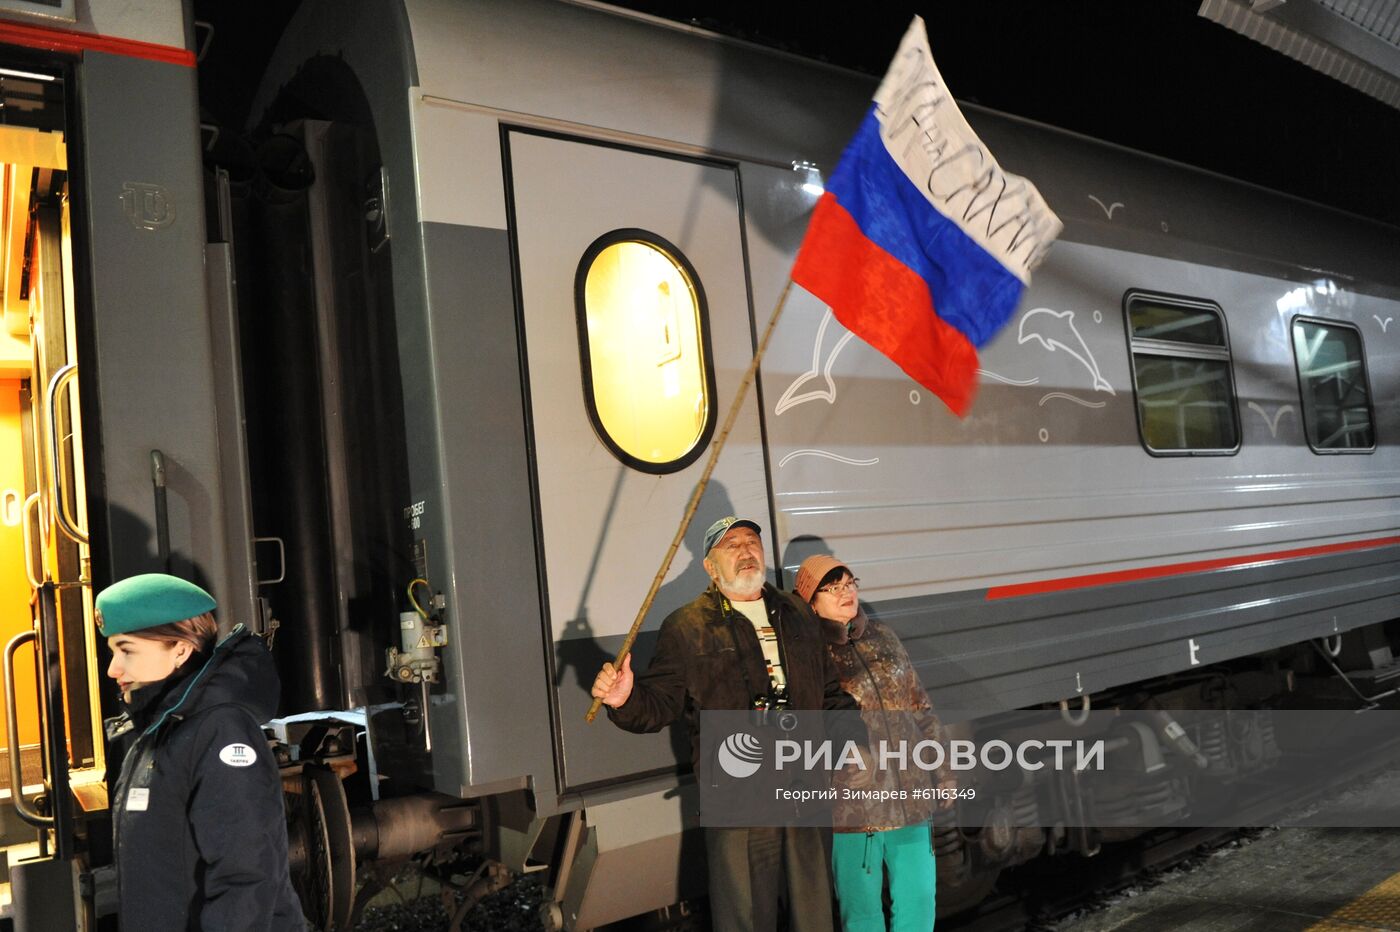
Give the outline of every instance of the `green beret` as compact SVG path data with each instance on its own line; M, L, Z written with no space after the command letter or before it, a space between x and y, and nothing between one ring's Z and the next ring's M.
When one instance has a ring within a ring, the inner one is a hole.
M96 599L98 625L103 635L108 637L138 631L159 625L188 619L212 611L216 606L215 600L203 589L187 581L167 574L152 573L130 577L107 588Z

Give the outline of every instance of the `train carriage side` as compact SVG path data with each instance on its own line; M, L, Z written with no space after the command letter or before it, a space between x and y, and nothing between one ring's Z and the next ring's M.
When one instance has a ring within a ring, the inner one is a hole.
M637 738L582 723L588 682L625 633L701 468L699 459L752 354L754 307L773 302L786 274L773 257L792 252L813 197L790 165L824 137L824 157L835 158L843 130L796 106L814 87L855 114L869 90L843 73L584 6L530 2L517 4L409 3L354 22L335 16L331 5L306 3L288 28L254 105L254 124L304 134L312 121L355 123L372 128L385 186L385 255L403 400L407 487L389 505L403 517L404 547L424 556L426 575L443 596L452 639L443 651L445 685L432 701L432 771L417 774L444 792L472 795L528 786L541 813L579 805L580 795L631 777L673 783L677 756L672 737ZM689 540L648 621L643 654L664 614L701 590L697 528L733 510L772 520L758 397L750 396ZM661 324L654 331L607 319L607 301L637 285L644 274ZM666 436L647 437L614 409L629 396L655 398L660 417L681 423ZM646 339L654 383L618 381L608 353ZM774 138L759 132L776 106L803 114ZM302 586L284 583L267 594L294 602ZM619 84L638 88L636 99L600 92ZM595 56L627 64L605 77ZM777 212L753 212L752 197L777 204ZM346 703L364 696L347 682L338 690ZM786 65L800 69L802 81L784 77ZM755 236L754 219L774 227Z
M792 328L765 371L767 394L778 398L768 425L779 511L787 518L788 568L821 546L852 554L867 598L908 642L941 706L993 710L1061 700L1383 622L1396 615L1396 410L1397 355L1387 321L1396 312L1395 229L1246 185L993 114L973 114L974 123L1006 164L1031 176L1068 225L1005 331L983 353L979 402L961 423L860 342L840 346L840 330L819 314Z
M1069 226L1010 327L985 353L982 404L960 423L857 340L851 343L808 295L790 301L763 373L762 415L721 462L720 493L701 513L766 507L763 468L772 476L775 561L791 569L817 538L847 553L865 575L871 602L924 650L927 680L949 702L1004 708L1056 699L1332 633L1383 620L1394 595L1394 449L1386 440L1395 416L1389 405L1347 401L1356 416L1373 418L1376 443L1322 447L1306 439L1319 415L1313 374L1300 375L1294 319L1334 321L1340 342L1361 347L1359 391L1381 400L1394 392L1395 366L1384 321L1394 313L1394 230L1258 189L1009 118L974 111L973 118L1005 163L1037 180ZM472 304L470 327L500 327L493 389L521 385L522 432L534 462L507 487L521 501L527 479L538 577L508 588L517 595L537 592L546 627L561 792L623 776L592 763L622 750L594 729L570 752L574 705L623 630L687 483L695 446L667 462L612 436L587 344L597 323L580 285L618 230L660 255L695 289L719 396L695 378L696 410L723 404L744 348L723 346L732 301L751 337L778 295L815 194L809 163L829 168L857 114L869 83L800 61L594 9L529 2L501 8L408 4L418 84L411 97L422 236L497 236L492 256L463 244L428 257L430 327L444 327L430 294L439 269L444 294L491 294L499 309ZM648 629L698 585L694 553L674 573ZM692 239L707 231L738 238L725 256L692 259ZM1024 643L1046 647L1052 669L1026 668ZM657 760L628 737L628 774ZM502 302L501 241L512 258L511 303ZM503 672L478 671L481 694L504 692ZM634 189L664 205L655 213L627 200ZM482 464L468 502L482 498L491 472ZM632 485L646 490L644 518L628 505ZM1273 600L1260 595L1271 579L1294 581ZM696 447L706 436L706 417L692 418ZM457 54L462 35L477 37L471 57ZM674 289L659 316L677 319ZM720 291L741 274L746 295ZM510 626L509 611L481 612ZM625 84L633 97L599 93Z
M844 132L796 106L816 88L855 115L869 90L838 71L796 61L804 81L790 81L770 56L597 9L554 3L380 5L352 20L331 3L305 3L289 25L252 110L263 157L312 170L278 173L272 190L234 191L234 216L251 209L256 236L235 235L242 289L244 319L259 321L242 344L258 532L287 542L287 578L260 588L277 620L284 681L319 684L301 694L302 709L367 707L378 787L387 796L426 788L483 801L489 846L515 868L550 860L560 922L583 928L703 893L703 874L685 828L693 822L693 786L678 778L684 735L628 736L605 724L583 725L589 681L621 640L702 467L698 461L753 352L753 306L773 301L787 271L770 258L793 250L813 198L792 166L819 137L833 159ZM646 655L662 616L704 588L697 555L699 530L719 515L742 510L773 526L759 403L751 394L682 554L650 617L639 650ZM405 584L426 578L448 641L439 650L442 683L385 682L383 663ZM305 488L277 507L259 462L294 456ZM775 140L760 132L775 105L807 114ZM388 451L396 479L372 488L366 451ZM394 516L377 538L356 529L372 514ZM635 298L653 319L633 322L615 306ZM634 414L673 426L655 436L629 422ZM398 390L399 398L359 393L367 381ZM630 64L610 76L599 73L597 56ZM630 353L640 382L614 378ZM308 643L329 651L313 666L303 651ZM625 411L631 399L652 400L651 411ZM340 134L358 154L322 142ZM638 99L615 94L617 85L638 87ZM779 210L754 214L754 196ZM774 229L752 235L755 216Z
M289 27L260 92L254 122L300 149L316 168L288 198L309 197L276 267L296 266L302 237L312 243L309 280L289 281L282 308L320 371L269 358L253 378L270 382L250 419L253 452L315 441L295 454L317 478L282 509L260 492L259 524L299 555L283 583L262 588L291 643L326 651L312 668L302 646L287 648L284 671L314 679L302 708L375 707L369 731L384 784L486 799L499 852L518 866L559 846L579 869L557 875L561 923L582 928L683 896L692 786L676 774L685 743L678 734L638 737L581 721L591 677L621 641L698 475L700 460L784 282L816 195L873 90L868 79L604 8L533 0L467 4L414 0L344 18L332 3L307 0ZM834 321L812 297L795 292L712 486L638 644L644 662L662 616L703 588L697 530L730 511L760 516L778 568L829 546L855 565L870 608L900 631L940 706L992 711L1105 693L1363 627L1368 644L1394 614L1397 577L1395 397L1396 230L992 113L970 116L1003 164L1034 179L1068 226L1007 330L984 352L980 402L962 423ZM427 579L441 636L400 684L386 683L381 661L412 578ZM643 864L656 881L646 902L625 879ZM282 398L320 399L278 428Z

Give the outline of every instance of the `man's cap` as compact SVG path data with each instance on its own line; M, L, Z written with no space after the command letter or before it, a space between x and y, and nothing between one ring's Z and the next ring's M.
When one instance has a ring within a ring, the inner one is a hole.
M794 584L794 591L804 601L810 602L820 582L833 570L839 568L849 571L848 566L831 555L821 554L811 556L805 559L800 566Z
M731 515L718 520L710 526L705 535L703 552L707 555L729 530L735 527L746 527L761 535L761 527L752 520L738 518Z
M96 599L97 623L104 636L135 632L159 625L185 620L215 610L216 603L212 596L199 586L177 577L161 573L152 573L129 577L105 589Z

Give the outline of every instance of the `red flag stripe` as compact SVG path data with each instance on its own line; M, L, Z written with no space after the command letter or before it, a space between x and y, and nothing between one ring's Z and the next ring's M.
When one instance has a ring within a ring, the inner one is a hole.
M977 352L967 337L937 316L926 284L916 273L866 237L848 211L828 191L818 202L792 272L793 280L826 302L842 324L897 364L908 375L940 397L960 417L971 407L976 390Z

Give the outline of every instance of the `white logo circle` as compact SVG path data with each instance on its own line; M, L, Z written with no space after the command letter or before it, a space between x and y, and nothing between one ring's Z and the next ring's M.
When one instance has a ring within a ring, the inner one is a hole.
M252 747L243 743L232 743L222 748L219 753L220 760L227 765L235 767L243 767L252 766L256 761L256 753Z
M718 760L725 773L736 779L749 777L759 770L763 756L761 743L755 737L747 733L740 732L730 735L721 745L717 753Z

